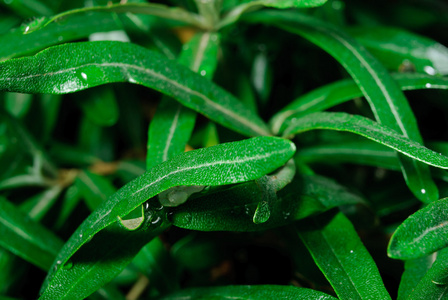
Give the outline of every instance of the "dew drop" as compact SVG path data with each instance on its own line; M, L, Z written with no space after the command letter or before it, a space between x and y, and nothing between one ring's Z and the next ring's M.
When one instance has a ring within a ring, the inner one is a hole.
M63 36L59 36L58 39L58 41L62 41L63 40Z
M432 85L429 83L428 83L424 86L427 88L431 88Z
M81 72L81 77L85 80L87 80L87 74L86 74L83 72Z
M83 234L79 234L79 238L82 238L83 236Z
M350 253L353 253L355 251L351 250L350 249Z
M422 194L426 194L426 190L425 189L421 189L421 192Z
M201 70L200 73L201 76L205 76L207 74L205 70Z
M162 220L160 216L157 216L153 221L152 219L151 224L155 225L161 222L161 220Z
M126 219L124 219L119 216L117 217L119 221L120 224L127 230L132 231L137 229L141 227L145 220L145 212L143 204L141 207L141 216L136 218Z
M68 270L72 268L73 266L73 262L70 260L69 260L63 265L62 269Z
M425 72L430 75L434 75L436 74L436 70L433 67L429 66L425 66L424 69Z

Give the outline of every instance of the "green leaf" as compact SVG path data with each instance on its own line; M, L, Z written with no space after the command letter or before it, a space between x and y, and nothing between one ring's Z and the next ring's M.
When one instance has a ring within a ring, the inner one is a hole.
M235 22L244 14L265 7L272 7L282 9L292 8L294 7L298 8L315 7L325 4L328 0L236 0L232 1L224 1L223 10L230 9L222 18L220 22L217 24L216 29L220 29L221 28L229 25Z
M28 112L31 106L32 100L33 100L33 96L29 94L11 93L7 93L5 99L5 109L13 116L19 118L23 118Z
M421 279L418 284L413 286L414 287L412 291L407 299L445 299L448 291L448 286L446 281L440 282L439 280L444 277L446 278L447 272L446 268L448 260L448 248L446 248L437 253L437 257L431 267Z
M44 270L49 270L56 255L63 245L62 241L50 231L44 227L39 223L35 222L4 198L0 197L0 245L10 251Z
M418 211L409 217L397 228L390 241L388 248L388 255L393 258L402 259L413 259L423 257L448 246L448 240L441 238L448 231L447 210L448 197L432 203Z
M340 212L335 213L328 213L320 215L309 220L305 220L297 224L297 231L300 237L312 255L314 260L330 283L338 296L342 299L391 299L384 286L377 268L372 258L362 243L350 221Z
M4 5L5 6L18 14L23 17L33 17L37 15L50 15L55 13L55 7L57 7L57 2L53 1L47 1L32 0L28 1L4 1L4 3L1 3L0 6Z
M448 158L425 147L399 134L393 130L367 118L357 115L352 115L344 113L337 113L322 112L318 113L314 113L292 121L290 126L284 131L284 136L288 136L293 135L311 130L324 129L351 132L360 135L391 148L405 155L430 165L445 169L448 168Z
M159 54L132 44L117 42L102 41L98 42L75 43L52 47L32 57L11 60L0 63L0 90L17 91L28 93L42 93L63 94L77 91L107 83L127 81L140 84L157 90L176 99L184 105L196 111L201 113L224 126L246 135L270 135L269 131L262 120L232 96L206 79L182 66L168 60Z
M252 286L229 286L217 287L195 288L186 289L163 297L159 300L194 300L211 299L215 300L234 299L264 299L268 300L281 299L295 299L299 300L303 299L310 300L310 299L331 300L336 298L321 292L305 288L300 288L291 286L259 285Z
M346 79L323 86L301 96L290 103L271 118L270 123L273 132L276 134L282 133L289 123L292 118L315 112L322 111L356 98L363 96L362 92L353 80ZM448 78L419 74L402 73L404 74L392 74L393 78L402 90L431 89L448 89Z
M410 294L414 291L415 288L431 267L433 263L436 258L436 255L430 255L422 258L411 260L407 260L405 263L405 270L403 273L400 283L397 300L402 300L409 299Z
M259 231L282 226L293 222L328 210L337 206L363 203L362 199L331 180L318 176L295 175L293 182L277 193L277 198L270 209L271 215L266 222L259 224L253 223L253 215L266 189L273 189L272 185L264 188L255 182L249 182L209 193L190 200L183 205L173 208L171 219L175 226L191 230L210 231Z
M117 244L116 239L112 238L108 232L103 233L99 232L110 225L113 234L118 236L129 231L117 225L119 218L123 219L132 211L154 196L172 187L178 186L203 185L221 185L242 182L255 179L273 171L288 161L295 152L295 145L286 140L272 137L258 137L242 141L224 144L183 153L166 162L161 163L133 181L123 187L92 213L74 233L59 253L53 268L47 278L47 283L43 286L44 295L41 299L51 299L65 297L70 297L72 291L79 297L87 295L112 278L138 251L143 245L137 244L130 249L125 260L119 260L114 264L107 260L100 260L103 256L115 256L122 251L121 243ZM86 281L82 280L77 272L85 272L82 264L75 264L78 268L57 268L58 265L65 265L71 257L90 260L89 252L92 248L95 240L102 246L96 249L99 262L92 267L94 271ZM159 218L155 218L156 227L153 232L150 224L144 223L143 228L149 227L151 237L160 230L165 229L156 224ZM104 269L100 268L101 263L114 265L114 267ZM148 202L153 206L158 204L156 198ZM141 229L133 232L140 233L146 231ZM96 277L94 286L90 281ZM97 233L101 234L99 238L94 237ZM104 272L100 277L97 272ZM100 251L108 251L106 255ZM130 234L129 239L134 240ZM87 242L93 238L92 242Z
M75 185L78 189L78 193L80 193L84 198L89 209L93 211L94 210L107 200L107 198L115 192L116 192L116 189L111 182L104 177L87 171L81 171L77 176L75 181Z
M151 121L148 133L147 169L176 155L183 152L194 128L196 117L196 113L167 97L163 97L157 108L156 113ZM217 55L219 43L219 35L214 33L197 33L188 44L183 45L183 51L179 59L179 63L189 67L193 72L198 72L206 78L211 79L214 73L217 63Z
M401 70L406 71L406 68L422 73L426 73L430 75L440 74L444 75L448 74L448 49L443 45L428 38L397 28L374 26L376 27L365 27L350 29L349 32L354 37L388 68L397 71Z
M107 86L102 86L86 92L79 93L80 98L78 102L82 109L85 115L93 122L98 125L103 126L110 126L114 125L117 121L119 117L119 111L117 102L115 96L111 87Z
M200 16L177 7L172 8L162 4L144 3L127 3L123 4L119 3L120 4L113 4L105 6L98 6L88 7L70 10L59 14L47 19L42 19L38 22L34 21L31 23L24 26L24 33L27 34L43 28L52 23L62 19L70 18L71 16L88 12L99 12L122 13L132 13L152 15L179 21L202 28L207 28L207 25Z
M61 193L63 188L59 185L55 185L41 193L39 193L34 196L30 198L25 202L20 205L20 209L24 212L26 212L30 218L36 221L40 221L48 212L53 206Z
M285 30L302 36L320 47L334 57L345 68L355 81L368 101L376 120L416 142L422 143L422 138L419 131L415 117L404 95L390 76L385 68L363 47L354 39L332 24L326 23L314 18L296 12L264 11L253 14L250 18L251 22L260 22L272 24ZM400 155L399 156L404 178L408 186L417 198L425 202L433 201L438 199L438 191L427 166Z

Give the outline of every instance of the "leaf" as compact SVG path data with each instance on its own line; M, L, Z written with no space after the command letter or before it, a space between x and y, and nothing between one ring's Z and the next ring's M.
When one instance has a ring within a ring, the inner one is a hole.
M391 148L410 157L430 165L444 169L448 168L448 158L425 147L399 134L393 130L367 118L357 115L352 115L344 113L335 113L321 112L319 113L314 113L292 121L290 126L284 131L284 136L293 135L311 130L324 129L351 132L362 136Z
M157 108L156 113L151 121L148 133L147 169L176 155L183 152L194 128L196 117L196 113L167 97L163 97ZM198 33L193 37L191 41L183 46L183 51L179 59L179 63L189 67L192 71L197 72L209 79L213 76L217 63L217 55L219 43L219 35L214 33Z
M228 286L216 287L192 288L179 291L161 298L160 300L186 300L195 299L199 300L204 299L212 299L216 300L227 299L264 299L268 300L281 299L304 299L308 300L312 299L327 300L337 299L336 298L321 292L305 288L300 288L291 286L259 285L255 285L251 286Z
M430 254L448 246L448 240L441 238L448 231L447 210L448 197L440 200L436 201L421 209L409 217L397 228L390 241L388 248L388 256L397 259L416 259Z
M57 2L53 1L32 0L30 1L8 1L1 4L0 5L3 5L15 12L19 15L23 17L32 17L38 15L50 15L54 13L57 6Z
M48 212L55 203L63 189L60 185L56 185L41 193L37 194L29 199L25 202L20 205L20 209L24 212L27 213L30 218L36 221L40 221Z
M7 93L5 99L5 109L13 116L20 119L24 117L28 112L31 106L32 100L33 100L33 96L29 94L11 93Z
M4 45L0 49L0 61L29 54L39 51L47 47L88 37L91 34L97 32L104 32L122 29L110 13L87 13L73 16L63 22L53 23L42 29L35 32L24 35L22 29L17 29L0 36L0 44Z
M46 271L49 269L56 255L63 245L62 241L50 231L38 223L32 220L4 198L0 196L0 245L8 250Z
M173 225L190 230L211 231L259 231L279 227L342 205L358 204L364 202L361 198L351 193L336 183L324 177L315 176L296 175L293 182L277 193L277 199L270 208L271 214L266 222L259 224L255 224L252 217L263 195L264 189L254 182L248 182L200 196L190 200L182 206L173 208L171 218Z
M332 24L325 23L317 19L296 12L264 11L253 14L250 18L251 22L256 21L271 24L293 33L298 34L312 42L330 54L345 68L355 81L365 96L372 110L376 120L380 123L400 133L418 143L422 143L422 138L419 131L415 117L404 95L382 65L354 39ZM429 202L438 199L438 191L427 166L399 155L403 175L409 188L417 198L424 202Z
M115 96L111 87L103 86L104 87L99 87L87 92L91 93L79 93L80 98L78 101L79 104L84 113L91 121L100 126L110 126L114 125L117 121L119 117L119 111L117 102Z
M295 145L286 140L272 137L258 137L242 141L224 144L183 153L154 167L141 176L127 184L114 194L88 217L74 233L59 253L53 268L47 277L46 284L42 287L43 294L42 299L62 298L66 296L70 298L71 292L76 293L78 298L82 298L115 276L138 251L146 243L150 241L142 238L136 238L144 244L135 244L129 252L119 254L124 251L121 243L117 244L115 238L110 237L110 233L118 238L127 230L117 225L119 217L123 219L132 211L149 199L169 188L176 186L189 185L221 185L242 182L255 179L278 168L289 160L295 151ZM97 273L102 272L101 263L109 264L108 260L102 259L93 266L94 273L85 275L91 276L84 282L77 272L85 273L82 264L74 264L78 268L57 268L58 265L65 265L71 257L82 259L92 259L89 253L97 243L103 246L96 248L98 258L105 256L112 257L118 254L126 257L113 263L113 269L104 269L102 276ZM156 227L152 230L151 225L146 223L150 231L147 235L152 237L165 228L156 222ZM98 238L93 237L99 232L110 225L112 232L105 232ZM152 207L159 204L155 198L147 203ZM145 231L141 229L133 232L140 233ZM107 251L106 255L100 251ZM94 284L90 281L95 278ZM129 239L134 240L130 234Z
M232 1L224 1L224 5L223 8L224 10L228 9L229 11L222 17L221 21L217 24L216 29L220 29L231 24L236 22L242 15L248 12L259 9L263 7L272 7L282 9L292 8L294 7L301 8L321 6L327 2L327 0L236 0Z
M414 284L414 287L408 298L409 299L445 299L448 289L448 285L444 282L437 281L447 275L446 267L448 258L448 249L446 248L437 253L436 258L430 269L426 273L416 286Z
M405 263L405 270L402 276L398 292L398 296L397 300L403 300L408 299L410 295L414 290L415 288L431 267L433 263L436 258L436 254L428 256L413 260L407 260Z
M289 123L292 118L301 116L306 114L325 110L353 99L363 96L362 92L353 80L349 79L345 79L324 86L316 89L294 100L271 118L270 123L273 132L276 134L282 133ZM392 74L393 78L402 90L431 89L448 89L448 78L418 74L402 73L404 74Z
M113 4L105 6L95 6L69 10L54 16L47 19L43 19L38 22L34 22L24 26L24 33L27 34L43 28L52 23L62 19L68 18L74 15L89 12L99 12L122 13L132 13L152 15L179 21L195 26L206 29L208 27L200 16L178 7L172 8L162 4L144 3L126 3Z
M84 198L89 209L93 211L94 210L107 200L107 198L115 192L116 192L116 189L111 182L102 176L86 171L81 171L77 176L75 181L75 185L78 189L78 193L80 193Z
M340 212L334 213L328 213L320 215L309 220L305 220L297 224L297 231L300 237L312 255L314 260L331 284L339 298L344 299L391 299L385 288L380 275L374 261L362 243L350 221Z
M363 45L388 68L396 71L407 68L414 69L418 72L432 75L439 74L444 75L448 74L448 49L443 45L428 38L397 28L374 26L376 27L368 27L354 28L349 30L350 34L359 42Z
M107 83L127 81L140 84L157 90L176 99L184 105L196 111L201 113L224 126L246 135L269 135L269 131L263 121L231 95L199 75L165 58L159 54L132 44L118 42L100 41L94 42L65 44L47 49L32 57L11 60L0 63L0 90L17 91L28 93L40 93L63 94L77 91Z

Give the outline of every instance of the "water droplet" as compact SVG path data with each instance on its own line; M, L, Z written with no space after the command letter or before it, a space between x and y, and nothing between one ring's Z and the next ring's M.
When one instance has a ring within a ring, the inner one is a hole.
M58 41L63 41L63 36L59 36L58 39Z
M207 74L205 70L201 70L200 73L201 76L205 76Z
M355 251L351 250L350 249L350 253L353 253Z
M160 216L157 216L153 221L152 219L151 224L155 225L156 224L160 223L162 220Z
M426 190L425 189L421 189L421 193L424 194L426 193Z
M81 72L81 77L85 80L87 80L87 74L86 74L83 72Z
M42 17L40 18L36 18L27 23L23 24L21 27L23 34L27 34L37 30L44 26L47 21L47 19L46 17Z
M72 268L73 266L73 262L70 260L69 260L63 265L62 269L68 270Z
M431 88L432 85L429 83L428 83L424 86L427 88Z
M217 35L213 34L212 33L211 39L212 41L216 41L217 39Z
M82 238L83 236L83 234L79 234L79 238Z
M433 67L429 66L425 66L424 69L425 72L430 75L434 75L436 74L436 70Z
M120 224L127 230L132 231L137 229L141 227L141 226L144 222L146 214L145 213L144 207L142 204L141 209L141 216L136 218L127 219L123 219L119 216L117 217L118 219Z

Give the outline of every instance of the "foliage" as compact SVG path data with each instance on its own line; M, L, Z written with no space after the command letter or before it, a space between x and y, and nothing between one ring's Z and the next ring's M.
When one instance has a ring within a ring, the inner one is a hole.
M0 256L0 299L336 299L445 299L448 285L448 216L448 150L446 90L448 86L448 53L446 35L448 6L442 1L377 1L373 4L347 0L239 0L103 1L7 0L0 2Z

